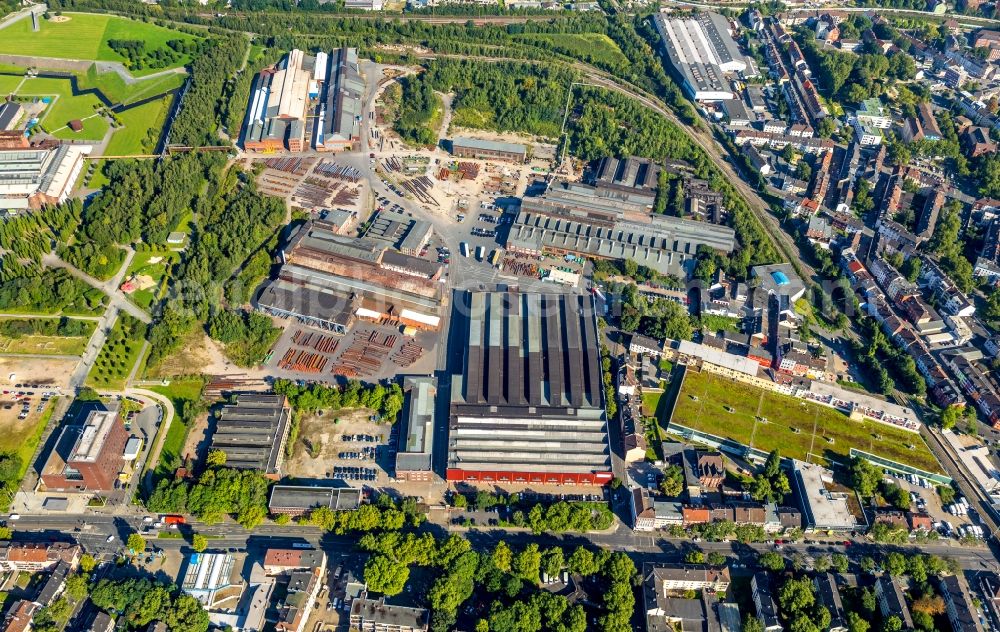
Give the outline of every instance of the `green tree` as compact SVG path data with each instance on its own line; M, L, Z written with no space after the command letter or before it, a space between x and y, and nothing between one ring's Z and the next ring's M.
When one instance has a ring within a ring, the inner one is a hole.
M216 449L212 449L207 454L205 463L207 467L222 467L226 465L227 455L223 450Z
M683 493L684 487L684 477L682 469L676 465L672 465L664 469L663 474L663 478L660 482L660 489L663 494L670 498L674 498L678 497Z
M705 556L704 552L696 548L692 548L686 552L685 557L685 562L691 564L701 564L705 563Z
M785 569L785 560L780 554L774 551L768 551L761 553L758 557L758 564L763 568L775 572L779 572Z
M850 632L868 632L870 626L869 622L856 612L854 611L848 611L846 618L847 626Z
M511 550L507 544L501 540L495 547L491 555L493 566L499 570L505 572L511 572L513 560L513 555Z
M538 545L534 543L529 543L521 552L516 555L512 563L511 572L516 576L524 580L533 584L538 584L540 575L541 555Z
M870 498L875 494L881 481L881 473L878 468L865 459L858 457L854 457L851 462L850 469L850 482L851 486L858 494L864 498Z
M73 600L78 602L86 598L88 591L88 578L86 574L75 574L68 577L66 581L66 594Z
M408 566L395 561L384 555L379 554L370 557L364 568L364 580L372 591L382 593L389 596L401 593L410 573Z
M89 554L82 554L80 561L80 567L83 572L88 573L92 572L96 565L96 561L94 557Z
M709 565L714 566L721 566L725 565L727 561L727 557L723 554L719 552L715 551L710 551L706 557L706 561Z
M764 627L762 622L757 617L750 615L746 615L743 620L742 628L743 632L764 632Z
M203 552L207 549L208 545L208 541L207 537L201 534L195 533L192 537L192 548L195 552L199 553Z
M145 550L146 546L145 540L139 533L133 533L128 536L127 543L127 547L134 552L139 553Z
M907 561L905 556L901 553L893 551L886 555L885 564L885 568L889 575L895 577L901 576L905 574L907 570Z
M835 553L832 557L832 564L835 571L842 574L847 572L849 568L849 559L844 553Z

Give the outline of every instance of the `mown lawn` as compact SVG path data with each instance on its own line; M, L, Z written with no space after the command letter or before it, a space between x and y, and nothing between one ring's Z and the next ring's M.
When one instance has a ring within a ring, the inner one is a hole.
M74 13L64 13L65 22L42 21L40 32L34 32L28 19L21 20L0 31L0 53L81 60L114 61L124 62L125 58L114 51L107 45L109 39L144 40L148 51L165 46L166 42L173 39L195 39L192 36L148 23L106 15ZM133 74L140 75L158 72L158 69L148 69ZM184 65L191 60L186 54L176 66Z
M108 156L137 155L149 154L154 150L165 120L170 101L170 97L166 97L116 114L117 119L125 126L115 131L104 153Z
M205 382L199 378L172 380L168 386L151 386L146 388L169 398L175 407L175 415L166 431L166 435L160 456L154 473L156 478L170 474L175 469L181 465L182 453L189 429L179 418L179 410L184 400L199 400Z
M16 76L4 74L0 76L0 94L5 95L12 94L22 80L24 76Z
M111 102L128 104L181 87L188 76L183 73L172 73L162 76L144 79L128 85L116 72L110 72L98 73L95 65L91 65L86 73L77 73L78 86L82 90L94 88L101 91Z
M100 102L96 96L89 94L73 96L69 79L31 78L26 81L16 95L21 98L32 97L48 97L52 99L41 120L42 126L57 137L64 139L80 139L98 141L102 139L110 126L102 116L96 115ZM68 123L76 118L83 122L83 129L79 132L74 132L67 127Z
M17 338L11 338L4 336L0 336L0 353L11 354L75 355L82 355L90 338L86 337L46 336L42 335L27 335Z
M15 420L9 425L5 425L0 434L0 452L16 452L21 459L21 469L18 481L22 479L30 464L31 458L40 441L42 435L52 416L58 397L54 397L49 401L41 414L32 413L26 420Z
M851 447L932 472L941 472L940 466L919 435L870 421L854 421L835 409L757 388L708 373L688 370L672 417L669 421L718 436L729 438L763 451L780 449L782 455L793 458L815 462L827 462L831 459L846 461ZM755 421L758 416L768 421Z

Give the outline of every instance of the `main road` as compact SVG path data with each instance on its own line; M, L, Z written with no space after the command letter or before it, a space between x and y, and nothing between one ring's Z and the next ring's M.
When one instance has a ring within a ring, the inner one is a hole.
M425 523L423 528L441 537L453 531L463 533L477 550L489 550L501 541L514 546L535 543L543 547L557 545L570 548L581 545L628 553L638 561L681 561L692 542L688 539L663 538L653 534L634 532L621 525L614 531L600 533L534 534L526 530L489 529L449 530L435 523ZM307 542L332 554L352 551L356 548L357 536L338 536L310 526L263 524L250 531L230 521L210 525L196 522L181 526L179 531L167 530L168 537L147 539L147 544L161 549L190 552L190 535L195 532L207 536L211 549L233 549L290 545L294 542ZM121 552L129 535L141 531L144 525L141 515L125 516L86 515L24 516L12 523L15 539L34 540L41 539L76 540L91 554L110 556ZM783 544L781 553L786 556L798 555L807 556L841 553L856 563L866 556L875 557L878 552L888 550L932 554L953 559L965 570L997 570L996 560L987 547L962 547L949 542L923 542L919 548L872 544L864 541L853 541L845 546L844 542L804 542ZM743 563L752 563L759 553L773 549L773 545L730 542L700 542L696 545L706 552L721 552Z

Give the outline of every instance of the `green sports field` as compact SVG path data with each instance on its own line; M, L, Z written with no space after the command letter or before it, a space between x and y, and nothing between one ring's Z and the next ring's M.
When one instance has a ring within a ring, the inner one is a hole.
M852 447L901 463L932 472L940 472L941 468L920 436L891 426L870 421L854 421L835 409L758 388L709 373L688 370L670 421L697 430L736 441L763 451L779 450L783 456L814 462L846 461Z
M147 49L153 49L165 46L166 42L173 39L196 39L192 36L152 24L113 16L76 13L66 13L62 16L69 19L64 22L42 20L40 32L32 32L31 20L23 19L0 31L0 53L81 60L114 61L124 62L125 58L108 47L107 43L109 39L145 40ZM148 69L134 73L139 76L156 72L161 69ZM174 66L184 65L191 60L184 55L181 63Z

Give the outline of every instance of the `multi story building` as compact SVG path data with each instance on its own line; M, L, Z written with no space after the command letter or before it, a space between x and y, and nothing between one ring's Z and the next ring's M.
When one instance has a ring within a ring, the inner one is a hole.
M63 428L42 471L41 480L47 491L112 491L124 464L123 456L128 434L117 412L102 410L90 412L82 425L71 425Z
M732 581L728 567L717 568L705 565L653 563L644 563L643 568L644 582L655 583L658 592L694 590L710 590L716 592L725 592Z
M0 572L24 572L33 573L53 569L59 562L65 562L71 568L75 568L79 561L81 554L80 546L61 542L49 543L0 541Z
M939 583L946 607L946 613L954 631L971 632L983 632L983 627L966 585L965 580L957 575L949 575L940 578Z
M521 484L539 483L604 485L612 480L611 463L596 315L593 299L587 296L506 292L464 292L455 295L452 323L454 353L463 359L452 378L447 476L448 481L494 481Z
M770 578L766 572L758 572L753 575L751 582L752 595L758 618L763 626L764 632L781 632L783 628L778 616L778 608L773 596Z
M359 598L355 598L351 603L350 616L350 627L361 632L426 632L429 628L429 613L426 609L394 605L385 603L385 596L378 599L369 599L366 590Z
M875 592L883 617L888 618L893 616L898 618L902 624L902 630L910 630L914 628L911 614L901 587L897 580L883 575L876 581Z

